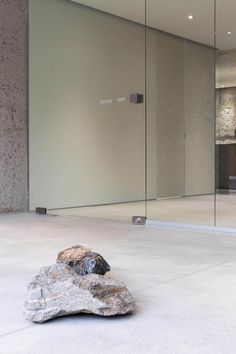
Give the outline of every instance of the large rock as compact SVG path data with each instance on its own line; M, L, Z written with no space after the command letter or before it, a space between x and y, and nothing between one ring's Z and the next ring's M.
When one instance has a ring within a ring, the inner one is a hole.
M81 312L90 313L102 316L110 316L126 314L132 312L135 308L135 303L133 298L126 287L123 283L101 275L93 274L82 276L76 273L73 268L65 264L56 264L49 267L42 268L39 273L28 285L28 298L25 303L24 314L25 318L34 322L44 322L55 317L81 313Z
M59 252L57 259L57 263L63 263L67 264L72 267L73 267L76 272L81 275L85 275L91 273L103 275L110 270L110 266L100 254L91 251L91 250L84 247L80 245L75 246L71 247Z

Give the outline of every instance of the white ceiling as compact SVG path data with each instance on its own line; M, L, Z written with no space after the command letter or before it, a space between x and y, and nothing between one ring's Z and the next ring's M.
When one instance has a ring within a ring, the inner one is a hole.
M147 17L146 22L148 26L190 39L209 46L214 46L214 26L215 20L214 0L147 0ZM216 48L223 50L227 50L236 48L236 0L216 0ZM72 0L72 1L115 15L143 24L145 23L145 0ZM193 21L187 18L189 14L193 15ZM230 35L226 34L229 30L233 33Z

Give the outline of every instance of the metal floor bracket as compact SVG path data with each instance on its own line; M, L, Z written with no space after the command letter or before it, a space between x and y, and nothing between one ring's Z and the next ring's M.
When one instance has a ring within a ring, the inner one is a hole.
M144 216L133 216L132 219L132 223L138 225L145 225L146 223L146 217Z

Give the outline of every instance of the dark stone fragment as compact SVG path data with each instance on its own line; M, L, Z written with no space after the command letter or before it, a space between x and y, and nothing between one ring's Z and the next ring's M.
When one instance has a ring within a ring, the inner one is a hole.
M107 272L110 271L110 266L100 254L93 252L92 252L87 255L83 257L80 261L76 263L73 267L76 272L81 275L84 275L92 273L103 275Z

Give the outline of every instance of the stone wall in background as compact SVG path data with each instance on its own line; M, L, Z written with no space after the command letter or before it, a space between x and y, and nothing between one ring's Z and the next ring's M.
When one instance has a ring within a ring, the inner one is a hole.
M218 143L236 143L236 86L231 88L224 88L216 90L216 138Z
M27 143L28 99L28 16L28 0L0 0L0 212L21 211L27 210L28 204L28 173Z

